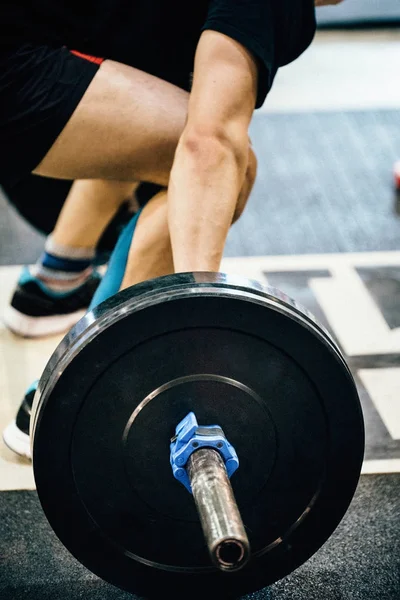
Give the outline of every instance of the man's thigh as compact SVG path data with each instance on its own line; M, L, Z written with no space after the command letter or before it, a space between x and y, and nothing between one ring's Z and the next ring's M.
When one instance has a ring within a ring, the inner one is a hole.
M175 150L186 120L188 99L188 93L168 83L132 67L106 60L101 66L70 119L46 155L33 172L54 178L78 179L93 178L147 181L163 185L167 184Z
M25 44L12 50L0 53L0 145L4 150L0 164L0 183L13 185L34 171L58 178L74 179L92 177L131 180L144 175L147 180L165 184L175 148L186 117L188 94L174 86L131 67L106 60L101 67L90 57L78 56L64 47L56 48L31 44Z

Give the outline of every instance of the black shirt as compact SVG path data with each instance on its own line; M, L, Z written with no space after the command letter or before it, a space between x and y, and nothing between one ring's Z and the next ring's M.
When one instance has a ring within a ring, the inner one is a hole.
M22 43L46 44L54 46L62 46L129 64L168 81L185 89L189 88L196 47L202 31L208 29L219 31L238 41L256 56L260 65L259 88L257 106L261 106L270 87L275 73L280 66L295 59L310 44L315 29L314 0L28 0L0 0L0 25L2 33L0 41L0 51L6 52Z

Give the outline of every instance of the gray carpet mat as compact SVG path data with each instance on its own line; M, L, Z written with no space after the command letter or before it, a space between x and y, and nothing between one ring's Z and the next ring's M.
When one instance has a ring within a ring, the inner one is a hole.
M250 132L258 157L258 178L246 212L231 232L227 248L227 255L264 255L395 250L400 247L400 218L396 215L392 173L394 161L400 158L400 111L364 111L358 112L256 115Z
M322 7L317 10L317 17L319 25L329 27L333 25L338 27L342 27L348 24L355 25L361 25L368 24L376 26L382 23L400 23L400 3L396 0L348 0L338 5Z
M396 215L392 171L394 161L400 158L400 111L383 110L375 111L266 115L256 114L251 129L251 135L259 161L258 178L245 213L230 232L226 249L226 256L240 256L395 250L400 248L400 218ZM37 261L44 240L29 228L2 197L0 201L0 264L6 265Z

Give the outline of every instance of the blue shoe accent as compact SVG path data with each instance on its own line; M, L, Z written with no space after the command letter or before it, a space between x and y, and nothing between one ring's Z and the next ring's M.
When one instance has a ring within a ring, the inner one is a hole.
M35 380L29 387L26 391L25 393L25 397L26 396L32 392L36 392L39 382L39 380Z
M22 269L18 282L19 285L23 285L31 281L37 281L31 274L29 268L25 265Z
M25 435L29 436L30 421L33 403L36 392L37 387L39 382L36 380L27 390L22 401L19 409L16 416L15 424L18 430Z
M91 310L101 303L117 293L119 290L124 276L130 248L137 222L142 209L140 209L129 222L125 227L122 232L111 256L107 271L95 293L88 309Z

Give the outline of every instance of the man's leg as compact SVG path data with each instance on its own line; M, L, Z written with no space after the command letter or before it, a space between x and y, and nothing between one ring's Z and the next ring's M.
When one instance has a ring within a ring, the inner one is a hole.
M166 191L157 195L145 208L139 218L136 230L131 245L124 278L122 282L121 289L125 288L145 280L174 272L171 243L168 225L168 216L167 193ZM251 147L249 147L249 160L244 183L238 199L232 223L236 222L240 217L246 205L255 181L257 169L257 159Z
M126 227L120 237L112 255L107 272L93 298L89 309L92 309L122 289L153 278L173 273L174 268L171 243L168 225L167 191L165 190L156 195ZM236 222L243 212L255 181L257 164L253 151L249 147L249 161L244 183L240 193L232 223Z
M47 311L50 305L55 311L63 302L68 309L72 306L75 296L81 303L79 312L65 315L56 315L39 318L37 314L33 317L17 311L12 305L5 317L8 326L23 335L29 335L60 332L66 325L65 317L72 319L70 326L83 314L89 303L94 301L95 305L119 290L120 280L116 288L110 287L109 282L113 285L113 278L118 277L118 273L107 273L98 300L95 293L96 289L89 280L67 295L63 292L59 294L49 287L53 278L54 285L60 284L61 268L64 263L70 267L83 262L82 256L91 256L104 228L122 203L136 189L136 184L110 181L89 180L75 182L61 212L52 236L48 238L47 247L58 250L58 255L50 255L46 252L35 268L36 275L24 274L14 295L12 303L18 306L25 291L26 311L37 312L38 302L42 301ZM29 433L30 415L38 381L35 381L27 390L15 418L3 432L3 440L9 448L18 454L27 458L31 457ZM115 265L116 252L121 245L130 229L131 233L126 242L127 255L134 229L129 222L121 236L110 263ZM47 276L43 282L39 278L41 272ZM45 258L49 259L49 265L45 267Z
M124 180L145 180L167 186L177 144L185 125L189 94L167 83L138 70L112 61L105 61L90 85L74 114L48 153L35 170L40 175L80 179L97 177ZM128 264L128 273L123 285L150 277L150 273L161 274L159 268L147 267L132 258ZM155 238L153 225L149 228L143 214L134 237L143 247L139 252L139 243L134 241L137 257L142 252L149 259L145 240Z
M177 145L186 122L189 94L167 83L131 67L110 61L104 61L71 118L47 154L34 171L40 175L75 179L98 178L107 179L147 181L167 186ZM182 219L170 213L169 217L182 223ZM235 206L233 202L230 220L234 217ZM224 228L223 235L227 233Z
M111 258L108 271L92 300L91 309L108 298L119 290L149 279L174 272L171 244L168 227L167 208L167 191L162 191L149 201L138 216L133 218L122 233ZM12 450L21 455L30 458L29 428L30 413L37 382L35 382L27 391L16 417L16 420L9 424L3 434L4 441ZM239 196L233 220L234 223L242 214L255 181L257 164L255 154L249 148L249 160L245 180Z
M141 180L168 185L175 149L185 123L187 108L188 94L137 70L107 61L99 71L69 122L35 172L45 176L76 179L113 179L123 181ZM162 194L147 206L141 216L136 237L128 263L128 272L122 283L122 288L144 279L171 272L172 268L166 206L167 194ZM253 180L246 175L242 190L232 212L232 220L239 216L250 191ZM148 237L153 235L152 257L150 261ZM146 258L151 266L143 269L143 262L135 257ZM247 174L251 172L249 160ZM126 254L130 250L127 243Z
M140 282L156 277L169 274L174 272L174 268L171 243L168 225L168 214L167 191L159 193L143 210L139 218L130 248L124 277L121 286L121 290ZM244 183L239 196L232 223L236 222L243 212L255 182L257 170L257 159L250 145L248 165Z
M120 204L133 190L135 184L109 181L90 180L75 182L52 235L47 242L48 252L43 255L30 279L24 276L12 300L11 306L5 315L6 324L18 334L32 337L58 333L73 325L83 314L96 290L98 280L92 282L87 275L88 259L92 256L96 244L105 226ZM95 299L96 303L125 288L145 280L174 272L171 245L168 225L167 192L163 191L147 204L140 216L136 227L129 254L123 259L118 258L129 250L130 238L119 253L117 260L125 275L115 275L112 268ZM250 146L248 166L243 187L239 196L233 222L237 220L242 212L249 196L256 176L256 158ZM44 312L39 309L44 301ZM81 281L86 272L86 281ZM80 270L83 263L84 271ZM65 272L63 268L71 269Z
M168 83L134 68L111 61L104 61L90 84L77 108L50 150L35 170L36 174L57 178L74 179L107 179L123 181L146 181L167 186L177 144L184 127L187 113L188 93Z
M131 198L138 185L130 182L109 181L103 180L77 180L73 185L59 216L52 235L53 240L60 246L87 248L94 249L108 224L115 215L123 203Z
M125 182L92 180L74 182L57 221L54 231L46 240L44 252L34 267L24 269L10 303L5 312L4 319L5 324L18 335L36 337L60 333L70 328L85 312L100 281L99 275L93 268L96 256L96 247L106 227L124 202L132 195L137 184Z
M173 273L174 269L167 217L167 191L162 191L145 206L139 218L137 226L131 243L124 277L119 289L124 289L137 283L160 276Z

